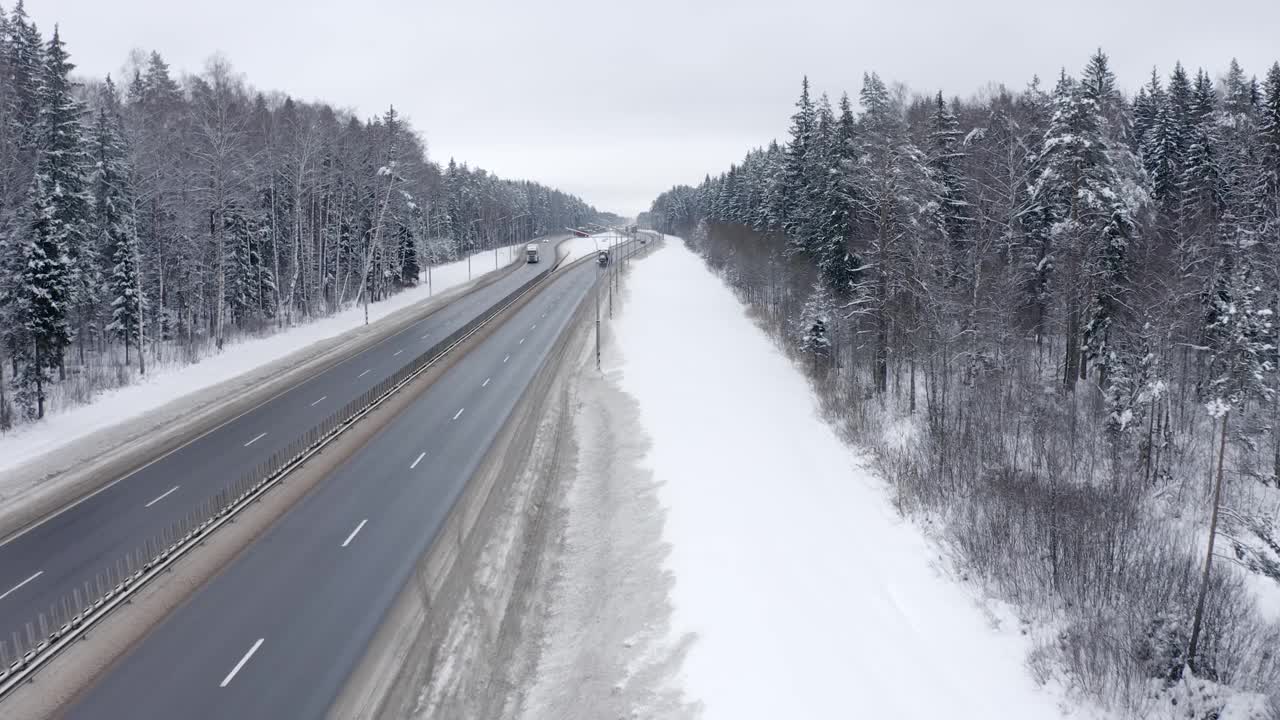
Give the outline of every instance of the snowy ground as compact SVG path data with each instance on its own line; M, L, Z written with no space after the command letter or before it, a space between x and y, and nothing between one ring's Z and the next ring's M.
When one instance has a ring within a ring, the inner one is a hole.
M603 249L609 249L612 243L618 242L622 237L616 233L607 232L592 235L588 237L575 237L564 242L560 247L560 251L564 258L564 262L568 263L584 256L594 254Z
M226 345L222 352L189 365L175 364L148 369L148 376L136 384L102 393L91 403L47 416L43 421L23 425L11 432L0 435L0 478L9 470L79 439L105 426L126 421L184 396L200 391L287 356L315 342L335 337L364 324L364 308L359 306L267 336L248 338ZM384 301L370 304L368 309L370 323L468 281L468 261L464 260L431 268L429 286L425 272L420 286L396 294ZM470 274L475 278L495 270L495 252L488 250L471 256ZM506 265L522 246L499 249L496 258L498 266Z
M892 510L883 487L817 415L814 399L802 376L749 319L740 303L679 240L673 238L629 273L602 378L579 383L584 405L575 412L576 475L564 501L566 519L532 682L519 716L528 718L619 717L791 718L1020 719L1062 718L1058 692L1037 687L1024 664L1030 644L1014 620L989 611L962 586L939 571L939 552Z

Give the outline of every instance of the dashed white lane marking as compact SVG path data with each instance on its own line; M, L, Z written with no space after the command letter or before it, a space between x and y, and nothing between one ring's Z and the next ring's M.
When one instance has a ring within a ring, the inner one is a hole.
M465 409L466 408L461 408L455 415L452 420L457 420L463 413Z
M519 342L518 344L523 344L526 338L522 337Z
M180 486L175 486L170 489L154 499L147 503L144 507L148 508L154 505L162 500L169 495L178 490Z
M403 352L403 348L402 348L393 353L393 357L396 356L397 356Z
M362 377L367 374L372 370L370 369L366 369L366 370L359 374L358 377Z
M367 518L359 523L342 544L342 547L346 548L365 525L367 522Z
M327 399L327 395L323 396L315 401L311 403L311 407L313 407Z
M263 432L243 445L247 448L262 438L266 436L267 432Z
M509 360L510 356L511 355L507 355L504 359L503 362L505 363Z
M3 594L0 594L0 600L2 600L14 592L15 592L27 584L31 582L43 574L42 570L35 573L10 589Z
M482 384L482 388L487 386L492 378L487 378Z
M259 638L223 680L219 686L225 688L233 680L236 675L256 652L264 642L264 638Z
M416 458L410 466L410 469L414 469L420 462L425 456L425 451Z

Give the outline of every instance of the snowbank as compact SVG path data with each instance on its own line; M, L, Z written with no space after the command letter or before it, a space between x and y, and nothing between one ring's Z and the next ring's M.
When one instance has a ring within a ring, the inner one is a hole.
M743 306L678 239L670 238L664 248L635 264L616 334L622 357L620 387L638 401L642 426L653 442L646 460L660 485L659 498L667 513L663 537L672 546L667 565L674 576L672 642L690 631L697 634L682 671L686 694L705 705L705 718L743 720L754 718L1036 719L1061 717L1055 694L1037 687L1023 663L1030 644L1008 620L1000 627L960 585L939 574L933 565L939 553L893 511L882 486L818 416L809 385L769 339L747 319Z
M102 393L91 403L48 416L39 422L26 424L0 436L0 474L109 425L134 418L176 399L208 388L291 354L315 342L331 338L364 324L364 307L356 306L330 316L292 327L269 336L244 338L227 344L222 352L189 365L173 364L148 368L148 375L138 383ZM428 286L426 271L422 275L422 284L368 306L369 320L373 322L444 291L468 282L468 261L464 260L432 267ZM504 265L517 256L520 246L499 249L497 256L492 249L471 255L471 277L479 277Z

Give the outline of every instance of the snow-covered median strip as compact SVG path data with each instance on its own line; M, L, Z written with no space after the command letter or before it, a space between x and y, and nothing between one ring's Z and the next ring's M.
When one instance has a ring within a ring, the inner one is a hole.
M316 342L333 338L364 325L364 306L354 306L331 316L295 326L268 336L247 338L226 344L222 352L189 364L173 364L148 368L148 375L135 384L102 393L90 403L48 416L43 421L27 424L0 436L0 474L108 426L135 418L184 396L201 391L288 356ZM468 260L463 260L431 268L429 287L423 272L423 283L368 306L369 320L373 322L428 298L468 282ZM473 279L495 270L495 252L488 250L473 254L469 273ZM499 267L505 266L523 245L499 249L496 258Z
M596 234L586 237L575 237L565 241L559 246L559 251L563 259L563 263L567 264L584 256L596 254L600 250L608 250L615 244L623 239L619 234L610 232Z
M1009 621L998 627L965 588L936 571L937 551L892 509L882 485L816 412L811 389L793 365L747 317L743 306L678 239L669 238L664 248L635 264L616 334L621 357L620 388L637 400L642 429L653 442L644 462L652 468L666 516L663 538L672 547L666 564L674 576L672 642L691 632L696 636L682 667L685 695L704 704L704 717L749 720L753 718L1035 719L1061 717L1057 693L1037 687L1024 663L1030 644Z

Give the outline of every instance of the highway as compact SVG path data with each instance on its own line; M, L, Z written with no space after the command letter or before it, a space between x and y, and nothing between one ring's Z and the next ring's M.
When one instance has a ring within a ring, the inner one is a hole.
M409 360L477 316L548 266L544 263L517 266L516 270L492 283L460 297L401 332L281 393L272 399L128 475L0 546L0 640L11 648L13 632L25 639L25 627L88 581L193 510L196 505L263 462L327 416L401 368Z
M98 720L146 718L225 718L270 720L323 717L359 661L385 615L524 392L591 287L598 268L589 262L559 272L525 305L451 367L396 418L321 482L230 565L163 621L72 706L65 717Z

